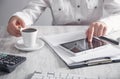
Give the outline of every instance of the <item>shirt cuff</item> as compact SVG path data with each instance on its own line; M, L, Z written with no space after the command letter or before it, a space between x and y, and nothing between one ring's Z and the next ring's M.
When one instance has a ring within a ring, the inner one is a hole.
M33 21L30 19L31 18L22 12L17 12L11 16L17 16L22 19L25 23L26 25L30 25L33 24Z

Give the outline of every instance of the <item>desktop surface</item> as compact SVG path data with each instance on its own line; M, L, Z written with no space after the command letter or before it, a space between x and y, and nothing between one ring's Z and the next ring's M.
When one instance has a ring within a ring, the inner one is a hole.
M10 36L6 31L6 28L4 26L0 26L0 34L1 32L0 39L0 51L6 53L21 56L23 56L27 58L25 62L18 66L14 71L10 73L6 73L0 72L0 79L30 79L35 70L36 71L41 72L39 71L47 72L49 71L61 73L65 73L76 74L88 77L93 77L93 76L100 79L120 79L120 63L111 64L101 65L94 66L81 68L73 69L69 69L66 65L51 49L46 45L42 48L40 50L28 52L22 51L19 50L14 47L15 43L20 39L22 38L20 37L18 38ZM68 32L81 31L81 33L84 33L87 28L88 27L78 26L55 26L57 27L51 26L33 26L39 30L38 34L38 38L40 36L49 35L58 34Z

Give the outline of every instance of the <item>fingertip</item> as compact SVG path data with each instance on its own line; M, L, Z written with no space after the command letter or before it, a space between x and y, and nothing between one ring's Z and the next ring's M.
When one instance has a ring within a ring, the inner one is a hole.
M87 37L87 41L90 42L92 41L92 36L88 33Z
M88 42L92 42L92 37L88 37Z
M88 42L92 42L92 38L88 40L90 41Z
M91 42L92 42L92 40L94 33L94 28L93 28L89 31L88 36L88 41Z
M89 29L86 33L87 41L89 42L91 39L91 37L89 33Z

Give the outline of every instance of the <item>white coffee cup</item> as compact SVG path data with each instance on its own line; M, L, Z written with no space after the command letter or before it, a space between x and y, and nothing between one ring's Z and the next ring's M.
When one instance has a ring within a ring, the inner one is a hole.
M35 47L37 39L37 36L38 30L34 28L24 28L26 29L22 29L21 32L24 44L26 47Z

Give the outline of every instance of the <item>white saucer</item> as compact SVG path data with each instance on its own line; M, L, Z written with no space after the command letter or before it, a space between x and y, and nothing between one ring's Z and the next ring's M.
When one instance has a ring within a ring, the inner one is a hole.
M22 39L20 40L18 40L15 45L15 49L16 48L23 51L34 51L39 49L43 47L44 46L44 42L42 40L38 39L36 44L35 47L26 47L24 44Z

